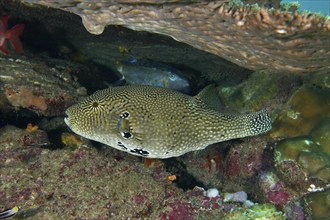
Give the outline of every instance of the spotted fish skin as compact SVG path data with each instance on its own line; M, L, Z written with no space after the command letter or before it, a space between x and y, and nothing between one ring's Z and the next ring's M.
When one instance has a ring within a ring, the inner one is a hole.
M211 144L237 138L257 135L271 130L271 119L266 109L253 113L238 115L225 115L215 110L205 101L204 92L207 88L203 90L196 96L192 97L173 90L157 87L137 85L130 86L114 87L96 92L82 101L70 107L66 111L67 116L65 119L66 124L70 127L72 131L86 138L97 141L123 151L136 155L151 158L163 158L176 157L191 151L203 149Z
M184 74L180 71L172 67L162 63L146 59L137 59L133 58L126 61L119 62L117 66L117 70L122 74L126 82L130 85L136 84L143 85L148 85L162 87L171 89L179 91L188 94L190 91L190 85L188 79L184 77Z

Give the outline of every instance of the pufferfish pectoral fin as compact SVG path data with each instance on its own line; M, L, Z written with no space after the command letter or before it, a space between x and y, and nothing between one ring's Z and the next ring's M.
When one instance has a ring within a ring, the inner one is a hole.
M216 87L215 89L215 84L211 84L207 86L197 94L194 98L201 101L208 107L216 111L220 111L223 109L223 105L221 103L220 99L217 94Z
M117 132L118 130L118 124L120 119L121 119L119 114L117 115L118 114L114 114L110 116L109 125L109 132Z
M129 113L127 112L122 113L124 114L118 115L112 115L110 119L110 124L109 124L111 132L114 133L116 133L124 139L127 140L133 139L141 141L144 139L144 135L133 130L129 118Z

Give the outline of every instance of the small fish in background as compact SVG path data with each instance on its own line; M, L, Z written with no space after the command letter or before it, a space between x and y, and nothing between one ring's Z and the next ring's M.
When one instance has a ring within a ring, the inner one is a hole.
M141 59L131 58L130 60L118 62L117 69L124 77L120 80L124 80L129 84L147 85L160 87L167 88L182 92L186 94L190 92L190 84L187 78L184 77L183 73L176 69L168 65L159 62L153 61L146 59Z
M13 216L17 214L19 210L20 209L16 206L10 209L5 210L0 212L0 219L5 219Z
M110 88L98 91L80 102L68 108L65 112L67 116L64 120L72 131L86 138L94 140L134 155L150 158L167 158L179 156L191 151L201 150L212 144L232 139L258 135L271 129L271 119L266 109L253 113L234 115L223 114L218 111L219 106L214 85L210 85L205 88L197 95L193 97L176 91L165 88L141 85L131 85Z

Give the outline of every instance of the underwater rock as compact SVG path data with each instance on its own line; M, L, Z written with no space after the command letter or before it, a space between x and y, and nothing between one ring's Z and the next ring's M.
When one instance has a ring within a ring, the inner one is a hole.
M274 122L274 126L271 132L271 136L274 138L287 137L292 137L304 135L308 135L313 128L319 123L325 119L330 117L330 90L327 88L320 88L313 86L308 85L304 85L293 94L288 103L288 107L282 112Z
M1 170L5 170L7 166L15 166L16 164L27 163L32 161L36 161L41 154L43 150L39 147L45 147L50 146L50 142L47 135L44 131L40 130L35 130L37 131L30 132L25 129L20 129L10 125L0 128L0 166L6 166Z
M181 161L186 165L187 171L195 177L195 178L206 186L210 186L220 188L224 191L233 192L242 190L254 195L253 187L255 183L257 174L267 167L273 160L273 155L264 152L266 147L267 149L266 135L257 137L247 138L242 141L235 141L219 143L208 147L202 151L200 151L189 153L183 157L178 157L177 160Z
M295 219L299 220L308 219L312 219L311 216L311 212L309 207L304 204L305 199L301 199L294 201L294 200L287 204L284 209L286 217L286 219L290 219L294 220Z
M302 83L304 78L300 76L296 75L292 75L277 73L270 71L263 71L256 71L247 76L245 79L241 79L241 82L233 85L220 85L218 88L220 98L223 103L229 110L234 111L237 109L245 109L249 111L253 111L262 107L266 107L276 115L281 108L290 98L292 94L296 90L300 87Z
M324 190L328 190L330 186L330 157L328 153L329 143L325 141L329 131L327 130L329 120L327 119L315 127L311 133L313 137L311 135L285 139L278 142L275 147L275 168L277 176L288 186L289 186L296 198L300 198L307 194L313 194Z
M223 149L222 144L215 144L208 147L201 151L197 151L187 154L183 157L175 158L180 161L186 165L187 172L192 175L205 186L209 186L216 187L220 188L221 184L221 173L223 169L224 152L220 149Z
M10 207L19 206L21 215L27 214L32 219L69 219L73 218L123 219L127 218L138 219L171 219L175 217L182 219L193 219L200 217L207 219L214 219L244 205L233 203L224 203L222 195L211 198L204 196L205 190L197 187L192 190L182 191L166 178L171 174L166 171L162 162L156 161L151 167L147 167L138 157L128 155L110 148L99 148L91 147L90 143L76 148L67 148L52 150L42 147L22 146L22 136L29 132L10 126L0 129L0 158L1 176L0 193L1 199L0 210L4 210Z
M321 185L315 187L320 189L330 187L330 167L329 142L326 141L329 133L329 119L326 119L314 128L309 136L300 136L298 137L285 139L278 142L275 151L275 166L283 179L294 187L296 187L303 191L307 189L310 191L308 186L313 183L309 182L310 178L318 179L320 182L316 182Z
M82 146L84 143L83 138L77 135L70 133L66 133L66 132L61 134L61 141L63 145L67 147L76 148Z
M276 174L270 171L266 171L268 172L262 172L259 176L258 174L257 184L255 185L256 189L254 190L256 190L255 194L260 201L267 202L274 204L279 210L282 210L291 200L296 199L297 199L297 193L286 185L285 183L278 178Z
M18 22L25 23L25 30L22 37L22 41L25 49L25 54L39 52L45 53L52 57L59 58L63 58L89 67L89 71L81 73L77 73L78 82L89 91L94 91L105 88L119 80L116 65L118 60L127 60L133 57L139 59L149 59L158 62L165 63L183 72L186 77L193 88L192 94L196 94L199 90L208 85L210 80L214 81L219 84L225 83L228 84L239 82L252 72L244 67L239 66L220 57L197 49L183 43L178 42L167 36L145 32L138 32L119 26L108 26L102 35L91 35L81 24L81 18L73 14L60 10L38 6L31 7L18 1L0 0L0 8L9 12L13 22Z
M330 190L325 190L327 191L313 193L309 195L306 196L306 206L308 206L311 208L312 212L312 218L315 219L329 219L330 217L330 211L329 213L330 207Z
M0 57L1 62L0 79L1 88L0 91L3 95L0 96L2 105L1 104L0 109L4 112L21 108L24 108L41 115L51 116L63 114L64 110L82 97L86 95L86 89L79 84L74 78L74 72L73 64L69 64L64 62L55 64L55 66L52 65L50 60L38 60L25 57L21 57L18 59Z
M330 157L330 118L328 118L322 121L322 122L312 129L310 135L314 142L315 142L321 147L323 152L325 152L328 157Z
M284 181L294 189L301 193L305 193L322 190L330 186L329 170L330 164L330 160L328 156L323 153L317 145L313 144L313 142L307 139L301 138L296 138L292 140L289 139L281 141L277 146L275 152L275 162L276 170L280 178ZM309 187L314 184L314 187Z
M93 3L88 0L54 1L49 2L40 0L21 0L30 5L41 5L61 9L81 16L83 25L90 33L101 34L107 25L120 25L138 31L146 31L170 36L178 41L186 43L196 48L210 52L226 59L236 64L252 70L268 68L286 72L315 72L328 70L328 58L330 50L328 36L330 28L328 20L320 15L276 10L271 10L253 5L249 7L239 3L232 3L224 4L228 0L210 1L180 1L171 4L161 3L155 4L156 1L126 1L116 0Z

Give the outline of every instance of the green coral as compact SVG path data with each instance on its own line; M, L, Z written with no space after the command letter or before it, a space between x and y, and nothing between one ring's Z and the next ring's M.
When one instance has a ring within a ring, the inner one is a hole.
M274 205L272 204L267 203L265 204L256 204L250 208L246 209L238 209L228 214L223 218L225 219L246 220L254 219L253 220L261 219L266 220L282 220L286 219L284 213L280 211L277 211Z
M275 120L273 128L270 135L274 138L283 137L294 137L304 135L308 135L310 132L316 125L330 117L330 98L329 94L330 90L326 88L319 88L314 86L304 85L294 93L287 104L288 108L281 112L278 118Z
M311 137L307 136L301 136L303 137L292 138L283 140L279 142L276 148L275 153L275 161L278 166L280 164L284 161L294 161L305 174L310 177L316 177L324 180L328 182L330 181L330 175L329 171L330 163L330 157L324 153L323 148L317 142L313 141Z
M245 4L240 0L234 0L230 1L227 5L226 3L225 8L238 8L243 6Z
M249 76L249 78L242 83L238 85L231 86L225 87L220 87L220 93L219 95L223 103L230 108L235 109L246 109L250 111L254 111L259 109L263 106L270 100L274 99L278 91L278 86L275 82L279 80L280 76L271 73L266 71L257 71Z
M283 11L292 11L292 12L296 11L300 8L300 4L297 2L285 2L280 4L280 9Z
M330 131L330 118L322 122L314 128L309 136L300 136L298 137L285 139L278 142L275 151L275 162L278 168L281 170L281 164L286 161L293 161L296 167L308 177L315 177L326 182L325 183L330 183L330 155L329 151Z
M278 142L275 153L277 163L286 160L298 160L299 156L302 152L308 152L308 153L319 148L320 147L307 136L302 136L300 137L292 138L281 140L283 141Z
M324 153L326 153L327 156L330 157L330 149L329 145L330 141L330 118L327 118L327 119L323 121L311 131L310 135L315 142L320 145Z

